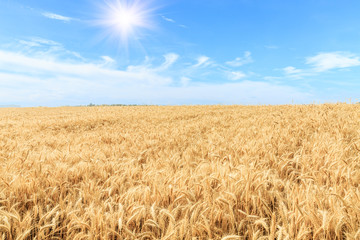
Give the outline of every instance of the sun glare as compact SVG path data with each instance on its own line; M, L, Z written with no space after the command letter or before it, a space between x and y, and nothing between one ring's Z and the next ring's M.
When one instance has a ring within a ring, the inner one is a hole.
M141 15L137 12L136 13L136 9L129 9L125 8L123 9L118 9L112 14L111 18L113 19L115 27L122 32L126 33L131 32L133 27L141 26L143 20Z
M112 0L110 1L105 1L101 18L98 22L101 26L105 28L108 35L112 37L116 37L121 39L123 43L127 43L130 38L138 38L141 29L149 29L153 27L153 26L150 20L150 14L153 10L149 6L145 4L145 2L149 3L149 1L130 0Z

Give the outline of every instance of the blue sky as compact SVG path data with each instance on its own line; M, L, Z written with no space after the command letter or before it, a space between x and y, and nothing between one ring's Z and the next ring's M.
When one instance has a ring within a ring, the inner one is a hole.
M83 0L0 0L0 105L45 106L79 105L92 103L99 104L121 103L126 104L280 104L349 101L359 101L360 83L360 14L360 1L350 0L292 0L176 0L172 1L158 0L101 0L97 1Z

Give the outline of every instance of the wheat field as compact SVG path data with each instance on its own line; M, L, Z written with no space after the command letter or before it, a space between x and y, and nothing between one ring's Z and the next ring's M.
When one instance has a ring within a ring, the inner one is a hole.
M317 105L248 106L145 106L0 109L0 239L7 239L243 239L360 239L360 104L348 104L341 103Z

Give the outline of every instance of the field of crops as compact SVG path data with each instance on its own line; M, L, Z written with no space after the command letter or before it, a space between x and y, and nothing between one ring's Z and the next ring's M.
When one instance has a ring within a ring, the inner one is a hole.
M360 239L360 104L327 104L323 105L253 106L149 106L0 109L0 239L232 239Z

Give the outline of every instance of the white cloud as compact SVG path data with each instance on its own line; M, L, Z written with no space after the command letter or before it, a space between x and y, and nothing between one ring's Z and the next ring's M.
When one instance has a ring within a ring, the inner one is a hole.
M173 19L163 16L161 16L163 20L167 21L168 22L176 24L176 21ZM182 28L187 28L187 26L182 24L178 24L176 25Z
M161 16L164 20L172 23L176 23L174 22L176 21L170 18L164 17L166 16Z
M308 101L309 95L292 87L263 82L253 82L247 81L228 83L200 83L198 78L204 71L188 66L185 70L181 67L182 72L174 71L170 69L178 60L179 56L174 53L165 54L163 63L156 65L151 64L150 58L146 58L143 64L129 67L123 70L116 69L103 63L114 63L115 59L108 56L101 56L102 62L86 60L79 58L67 58L52 51L46 51L41 43L40 54L36 52L37 45L32 47L32 51L13 50L9 49L0 50L0 105L17 104L24 106L46 106L73 105L93 103L156 104L252 104L265 103L269 104L290 103L292 99L299 102ZM198 66L206 66L211 63L210 58L203 56L198 58ZM241 72L234 72L234 78L242 77ZM60 44L60 50L72 56L70 51L64 50ZM212 70L221 77L224 71ZM186 69L191 69L187 74ZM173 79L178 79L176 83Z
M178 60L179 57L180 56L174 53L169 53L165 55L164 54L165 61L160 67L155 70L159 71L163 71L167 69L171 66Z
M170 53L163 55L163 56L165 60L160 66L154 67L152 66L149 58L147 56L143 64L134 66L132 65L128 66L127 69L128 72L160 72L164 71L168 69L178 60L179 57L180 56L174 53Z
M271 76L266 76L262 78L266 81L277 81L283 79L283 77Z
M209 62L210 58L206 56L201 56L197 58L197 63L194 65L192 66L195 68L200 67L204 67L208 66L211 62L210 61Z
M42 45L57 46L61 45L61 44L55 41L50 40L38 37L32 37L30 40L30 42L34 42L39 44Z
M300 69L298 69L292 66L288 66L288 67L283 68L284 73L288 75L297 74L301 73L304 71Z
M251 52L247 51L245 52L243 57L237 57L235 60L226 62L227 65L234 67L239 67L245 64L252 63L253 61L252 57L251 56Z
M332 69L343 69L351 67L360 66L360 62L359 57L354 54L346 52L342 52L338 51L339 52L334 52L320 53L314 56L306 58L306 64L311 65L309 68L299 69L295 67L291 66L286 67L282 69L286 78L301 79L307 76L315 76Z
M244 82L215 84L209 83L192 83L185 87L183 86L176 87L170 86L163 86L156 88L151 87L147 88L140 88L129 90L124 99L128 98L147 103L158 104L282 104L294 102L297 103L311 102L311 95L302 92L292 87L272 84L270 83L262 82L242 81ZM129 96L130 94L134 95L133 97Z
M47 53L52 52L59 51L60 47L63 50L65 50L61 44L57 42L37 37L32 37L32 38L17 40L18 45L16 47L22 50L22 51L26 51L30 52L31 51L38 54L40 53L47 52Z
M312 76L316 75L316 74L313 69L299 69L292 66L289 66L282 69L282 70L284 73L286 79L290 79L288 78L295 79L301 79L308 76Z
M73 18L68 17L60 15L53 13L47 12L42 13L43 16L48 18L51 19L58 20L66 22L69 22L73 20Z
M101 56L101 58L103 61L104 62L100 65L103 66L110 67L115 66L116 62L117 61L112 58L108 56Z
M29 41L23 40L19 40L19 43L24 46L30 47L31 48L36 47L40 47L41 45L41 44L35 41Z
M105 63L112 63L116 62L114 59L108 56L102 56L101 58L103 59Z
M181 85L186 87L187 86L188 86L191 81L191 79L187 77L181 77L180 81Z
M13 43L9 48L14 50L15 53L20 51L26 55L32 55L30 56L51 60L58 58L64 58L70 60L70 59L81 60L86 61L79 53L72 51L67 50L63 45L57 42L50 40L37 37L33 37L25 40L18 40Z
M309 57L306 59L306 63L313 66L315 71L318 72L322 72L333 69L340 68L345 68L357 66L360 66L360 64L359 57L351 53L345 52L329 52L327 53L320 53L312 57Z
M38 76L56 77L60 76L67 77L74 77L91 81L98 81L100 79L106 82L111 82L121 84L137 84L141 83L162 84L167 84L171 82L171 78L160 76L150 70L148 71L128 71L114 70L103 67L104 66L91 63L81 63L83 62L73 63L66 62L59 60L51 60L28 56L20 53L16 53L0 50L0 72L10 72L27 76ZM44 77L40 78L44 80Z
M247 75L244 73L240 71L232 71L234 72L229 72L229 78L232 80L239 80L246 77Z
M213 83L191 83L189 78L182 78L182 85L178 86L172 86L168 84L159 85L150 83L144 84L118 84L113 81L109 81L106 76L100 79L92 79L80 77L54 76L41 79L37 77L30 77L26 74L12 74L0 74L0 79L7 79L4 84L2 80L0 91L0 104L19 104L23 106L34 106L38 105L45 106L87 104L91 102L100 104L104 103L143 104L256 104L285 104L293 102L298 103L311 102L311 95L302 92L292 87L262 82L256 82L246 81L235 83L211 84Z

